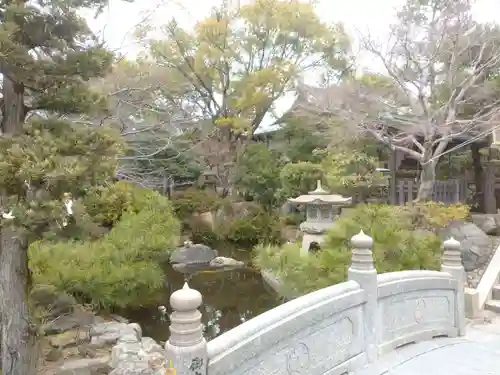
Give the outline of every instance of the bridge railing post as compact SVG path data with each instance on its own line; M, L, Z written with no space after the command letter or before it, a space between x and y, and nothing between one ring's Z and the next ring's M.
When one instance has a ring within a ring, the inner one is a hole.
M351 265L348 270L348 279L357 281L366 294L366 303L364 311L363 322L365 337L365 349L368 361L372 362L376 360L378 356L378 333L380 329L378 319L377 321L378 289L377 272L375 268L372 253L373 239L369 236L361 232L351 238L352 256Z
M207 375L207 369L208 361L206 340L204 340L201 320L202 316L198 309L202 303L202 296L197 290L191 289L186 282L182 289L175 291L170 298L170 304L173 310L170 318L171 322L170 327L170 336L165 345L166 374L170 374L181 375Z
M455 316L456 318L456 323L458 330L458 335L461 336L465 335L465 327L466 323L465 312L464 287L466 274L462 263L461 250L461 243L453 238L451 238L443 242L443 249L441 269L442 272L446 272L450 274L456 279L457 283L456 306Z

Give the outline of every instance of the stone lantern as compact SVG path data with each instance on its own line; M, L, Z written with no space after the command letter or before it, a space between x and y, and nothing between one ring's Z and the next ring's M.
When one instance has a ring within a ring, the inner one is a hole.
M289 198L289 202L296 205L305 205L306 213L306 221L300 224L300 229L303 234L301 254L307 254L312 246L319 247L323 241L325 232L332 227L335 219L340 213L341 208L352 204L352 197L344 197L340 195L332 194L322 188L320 179L317 182L317 188L306 195L302 195L296 198Z

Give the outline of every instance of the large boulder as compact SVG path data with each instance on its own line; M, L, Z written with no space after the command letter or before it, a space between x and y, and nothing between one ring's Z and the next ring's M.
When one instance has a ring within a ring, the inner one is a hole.
M109 356L104 356L106 357L78 359L66 362L62 365L56 370L55 375L103 375L108 374L111 370L109 363L110 359Z
M42 326L43 331L48 335L53 335L69 331L75 329L88 329L94 325L103 322L103 318L96 316L90 311L79 305L76 305L72 308L72 312L68 313L60 314L55 317Z
M462 259L465 270L469 272L479 269L484 268L489 261L496 247L496 243L481 229L476 224L469 222L454 222L440 232L440 237L444 240L452 237L461 243Z
M471 214L472 222L476 225L488 235L500 235L500 214Z
M112 347L110 366L114 369L109 375L154 375L160 373L165 364L164 350L154 339L147 337L142 337L140 327L136 324L128 324L126 328L120 331L120 336L117 341L116 345Z
M97 347L105 347L115 345L119 339L125 340L127 337L131 337L131 341L135 342L139 340L142 334L140 326L135 323L130 323L130 324L118 322L106 322L93 326L90 330L90 345Z

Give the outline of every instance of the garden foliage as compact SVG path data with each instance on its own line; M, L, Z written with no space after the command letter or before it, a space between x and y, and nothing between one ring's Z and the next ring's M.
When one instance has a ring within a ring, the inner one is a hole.
M458 205L447 207L441 204L429 202L424 204L403 207L386 205L359 205L345 212L335 225L327 234L321 251L306 257L300 255L300 248L298 244L290 244L282 247L270 246L258 246L255 250L254 262L260 269L268 269L280 277L284 282L285 286L282 292L286 295L305 293L346 280L348 267L351 263L351 253L350 238L362 230L374 239L373 254L378 273L416 269L437 269L440 263L441 241L433 230L446 226L452 221L465 219L468 214L468 207Z
M71 293L81 301L89 304L98 309L118 307L131 307L154 302L163 287L164 274L160 264L178 243L180 227L168 199L153 191L148 189L126 187L124 182L101 189L102 194L91 197L97 207L103 208L102 212L103 216L97 215L96 219L111 218L117 220L111 230L96 240L57 242L36 242L30 248L30 266L33 272L33 279L36 284L55 286L58 290ZM117 199L116 191L122 194L125 190L127 199Z

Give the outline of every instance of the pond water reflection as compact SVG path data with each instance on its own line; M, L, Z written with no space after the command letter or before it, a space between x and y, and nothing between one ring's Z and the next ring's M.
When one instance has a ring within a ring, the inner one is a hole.
M250 269L204 274L194 276L189 283L190 287L199 291L203 297L203 303L200 309L203 316L204 333L207 340L212 339L226 331L235 327L247 320L279 305L282 301L266 284L262 279L260 272ZM143 330L143 335L151 337L158 341L166 341L169 336L169 319L162 319L156 305L141 310L121 312L121 314L130 320L139 323ZM176 290L181 288L184 282L183 275L173 270L169 265L165 265L166 280L163 301L159 301L158 305L164 305L170 315L169 296ZM249 251L238 251L227 249L219 250L219 255L230 257L240 260L247 261L250 255Z

